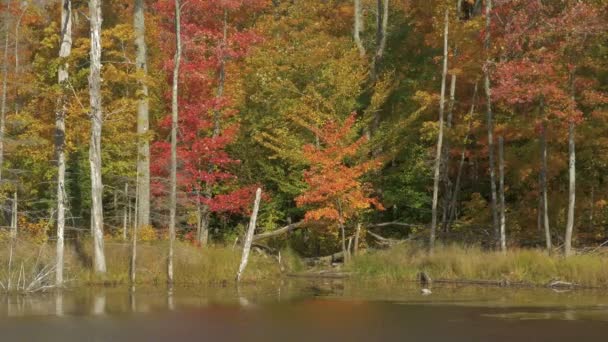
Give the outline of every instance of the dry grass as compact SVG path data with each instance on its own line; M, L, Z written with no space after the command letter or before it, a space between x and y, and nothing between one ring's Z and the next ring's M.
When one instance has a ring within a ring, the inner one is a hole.
M550 255L541 250L525 249L510 250L505 254L499 252L485 251L478 247L465 247L452 245L438 247L432 257L423 249L413 245L401 245L388 250L374 251L355 257L348 267L356 276L361 278L392 282L407 281L414 281L420 271L425 271L434 279L459 280L506 280L512 283L522 282L537 285L544 285L553 280L560 280L591 287L608 287L608 255L578 255L567 258L557 255Z
M241 256L241 250L217 245L201 249L185 242L176 242L175 249L174 269L175 283L185 285L217 284L234 281ZM65 254L65 267L64 276L70 285L113 284L129 284L130 244L116 241L106 241L105 248L107 268L107 273L102 276L96 275L82 258L77 255L74 248L66 245ZM139 242L137 254L137 269L136 282L140 284L165 284L168 247L168 241ZM23 263L25 270L38 270L55 262L55 245L50 243L40 245L25 241L18 241L13 257L13 268L19 267ZM279 277L280 269L276 259L271 257L252 252L243 280L248 282L271 279ZM0 277L8 275L8 246L2 243L0 255ZM91 242L83 241L84 254L91 258ZM47 281L54 282L54 273ZM13 273L18 271L13 269Z

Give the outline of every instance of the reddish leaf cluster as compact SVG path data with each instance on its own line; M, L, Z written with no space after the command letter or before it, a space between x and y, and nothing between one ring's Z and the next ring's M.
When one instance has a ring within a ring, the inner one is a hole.
M315 208L308 211L304 219L313 221L326 220L343 223L350 218L354 217L360 211L368 208L372 205L379 209L384 209L376 198L369 196L372 190L370 185L361 181L363 175L380 167L380 160L374 159L359 164L354 161L367 138L362 137L354 142L350 139L355 121L355 115L353 114L341 125L334 121L329 122L320 129L313 129L315 134L319 137L322 147L311 144L305 145L303 149L304 156L310 164L310 168L304 173L304 178L309 187L307 191L295 199L298 206L311 206Z
M181 34L182 42L182 60L180 65L179 86L178 174L178 186L187 194L180 197L190 203L203 202L212 212L243 212L249 205L252 192L249 187L239 189L234 174L229 170L240 161L232 159L226 150L227 146L234 141L238 128L231 118L238 113L232 107L231 94L219 94L220 72L223 64L242 59L254 44L260 41L259 36L250 30L243 29L251 14L262 9L267 2L260 0L236 0L214 1L194 0L183 4ZM171 78L175 47L174 2L165 0L157 3L156 8L161 14L163 28L160 39L165 58L163 65L167 75ZM170 143L165 141L158 141L153 146L152 173L157 177L166 177L169 169ZM161 129L170 130L172 118L168 115L159 122ZM158 182L154 185L156 194L163 192L165 184ZM219 192L220 185L222 193L215 196L202 196L206 191ZM221 134L213 134L217 122L221 122Z

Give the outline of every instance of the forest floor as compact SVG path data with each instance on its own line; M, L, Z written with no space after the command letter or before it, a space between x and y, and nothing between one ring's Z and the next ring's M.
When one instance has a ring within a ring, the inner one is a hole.
M579 254L566 258L559 254L554 255L538 249L512 249L505 253L484 250L478 247L465 247L456 245L438 246L431 257L424 248L411 244L392 247L386 250L369 251L354 257L346 268L355 278L390 283L412 281L418 281L421 271L430 277L435 282L445 282L469 284L482 284L504 286L536 286L608 288L608 253L598 250L593 253Z

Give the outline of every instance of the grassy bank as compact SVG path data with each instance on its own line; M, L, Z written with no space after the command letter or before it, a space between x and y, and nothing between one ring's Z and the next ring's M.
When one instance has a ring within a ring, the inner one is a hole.
M353 258L347 269L353 273L355 278L394 283L394 282L415 281L419 272L423 271L427 273L435 280L441 279L458 281L467 280L477 280L506 281L510 283L523 283L542 286L554 280L560 280L590 287L608 287L608 254L578 255L567 258L557 255L548 255L545 251L520 249L510 250L506 254L483 250L477 247L443 246L437 248L433 256L429 256L424 249L413 245L399 245L387 250L367 252Z
M176 242L174 265L175 284L184 285L220 284L234 281L241 257L241 249L222 246L215 246L200 248L184 242ZM78 253L72 246L67 246L65 252L65 268L64 275L69 285L116 284L129 284L130 244L121 242L107 241L105 246L107 273L102 277L91 271L90 262L92 254L90 241L82 241L83 250ZM23 264L25 278L31 279L42 271L54 266L55 260L55 245L51 243L40 245L24 241L16 242L14 250L11 271L12 284L16 284ZM137 252L137 284L166 284L166 273L168 241L140 242ZM242 281L249 282L277 279L280 275L281 270L275 258L252 252L244 277ZM8 269L10 245L4 241L0 246L0 281L7 285L9 274ZM283 258L283 268L289 268L294 257ZM54 273L50 273L47 281L54 281Z

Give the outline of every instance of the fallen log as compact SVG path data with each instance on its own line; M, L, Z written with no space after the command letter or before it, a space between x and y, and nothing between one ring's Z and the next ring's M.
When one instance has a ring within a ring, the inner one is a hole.
M253 242L285 234L294 230L302 227L304 222L300 221L301 222L293 223L273 231L264 233L258 234L253 237Z
M377 244L383 245L389 247L399 244L405 243L405 242L409 241L409 239L405 239L403 240L386 238L376 233L367 230L367 234L374 238L379 243Z

